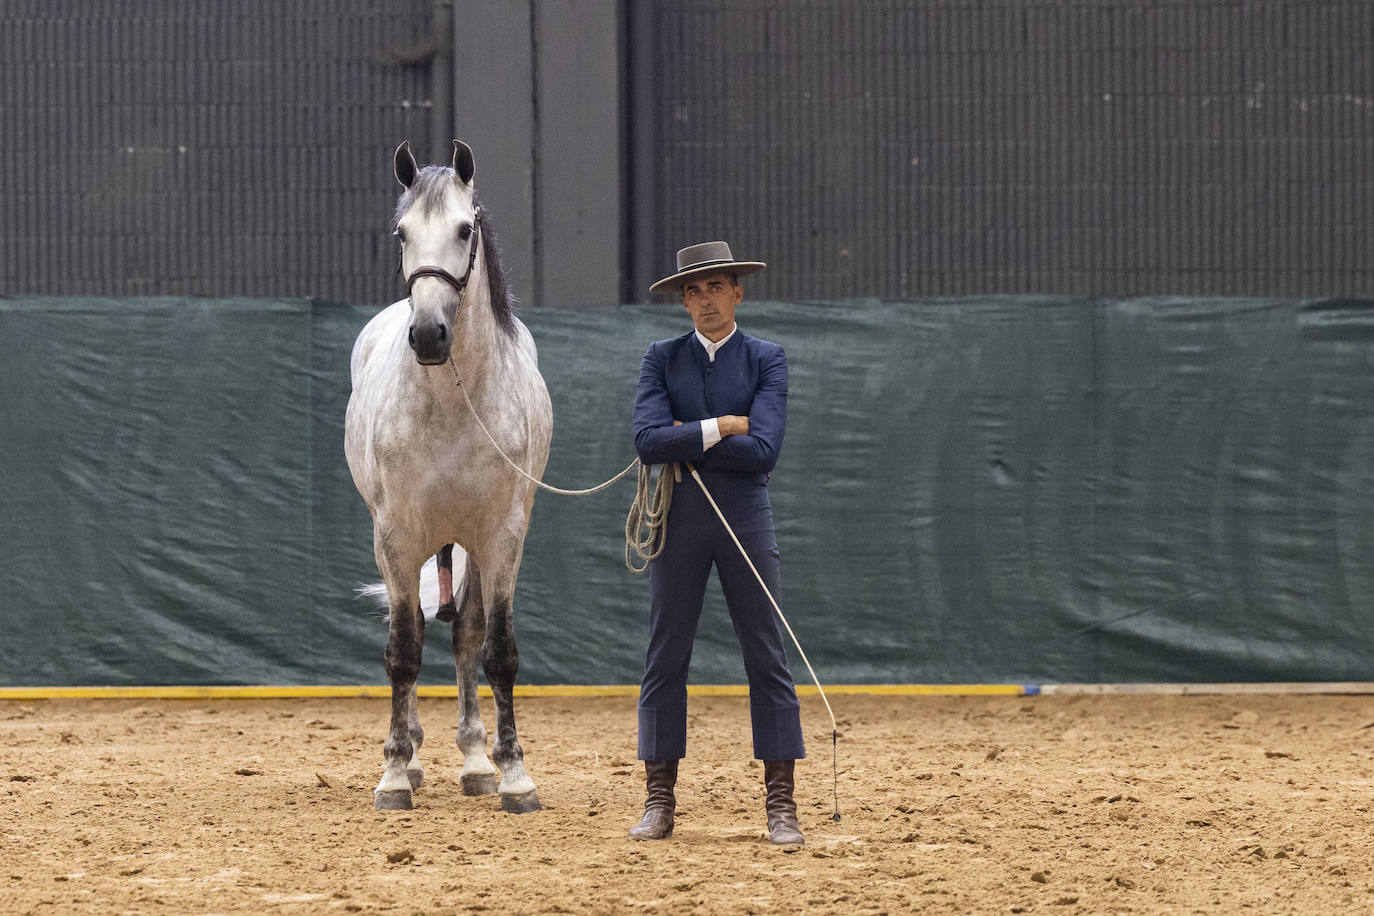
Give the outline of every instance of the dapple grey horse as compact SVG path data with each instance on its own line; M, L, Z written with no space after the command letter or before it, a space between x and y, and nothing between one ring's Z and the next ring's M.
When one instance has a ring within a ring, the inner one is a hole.
M347 411L345 451L353 478L373 517L375 558L384 582L389 610L389 639L384 656L392 698L384 773L373 795L377 809L408 809L424 775L417 755L423 740L416 694L425 625L419 585L425 561L438 557L440 620L451 621L461 714L456 741L466 757L460 779L465 795L500 792L504 810L523 813L541 807L534 783L526 773L513 710L513 688L518 666L512 602L536 487L501 456L497 448L534 479L543 475L552 433L552 408L530 333L514 314L486 211L477 205L474 192L475 161L469 146L455 139L451 166L418 168L407 142L394 152L394 174L404 187L393 220L409 296L377 314L359 334L351 356L352 392ZM497 706L496 735L489 761L477 693L478 655Z

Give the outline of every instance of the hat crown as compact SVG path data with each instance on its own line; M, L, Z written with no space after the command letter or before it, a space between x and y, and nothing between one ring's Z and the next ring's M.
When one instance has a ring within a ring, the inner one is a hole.
M720 272L726 272L738 277L748 275L764 269L766 265L759 261L740 261L735 259L728 244L723 241L711 241L684 247L677 251L677 272L651 285L649 289L650 293L673 292L681 289L685 280L691 277Z
M677 253L677 268L679 272L695 267L718 263L732 263L734 259L727 243L723 241L712 241L693 245L680 249Z

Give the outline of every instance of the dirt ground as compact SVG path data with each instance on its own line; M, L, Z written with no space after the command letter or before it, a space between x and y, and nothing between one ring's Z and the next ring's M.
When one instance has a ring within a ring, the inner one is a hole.
M773 847L764 840L761 768L749 758L747 699L692 697L688 757L681 768L677 829L670 841L636 844L624 835L642 809L642 771L635 759L633 698L523 698L516 702L522 740L545 810L527 815L502 814L496 797L465 797L458 791L455 701L422 699L427 779L411 812L374 812L370 793L379 776L388 702L374 699L167 701L84 700L0 702L0 913L639 913L1333 913L1374 911L1374 698L1341 696L887 697L848 695L831 698L840 723L838 823L833 822L830 727L818 698L802 699L811 757L797 768L804 847Z

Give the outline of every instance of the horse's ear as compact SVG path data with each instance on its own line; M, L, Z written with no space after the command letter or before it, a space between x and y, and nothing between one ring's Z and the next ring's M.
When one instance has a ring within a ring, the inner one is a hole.
M475 173L475 159L469 146L456 138L453 142L454 149L452 166L457 176L464 185L470 185Z
M408 140L401 143L396 150L394 156L394 174L398 181L407 188L411 187L416 177L418 169L414 158L409 146Z

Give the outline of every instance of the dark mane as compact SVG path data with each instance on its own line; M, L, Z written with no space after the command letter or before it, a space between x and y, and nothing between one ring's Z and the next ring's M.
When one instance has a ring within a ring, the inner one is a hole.
M477 209L477 222L481 229L482 255L486 268L491 305L496 322L507 334L515 335L517 309L508 289L504 267L501 260L498 237L491 223L489 212L486 208L479 205Z
M504 268L501 261L498 239L487 210L474 199L477 225L480 229L483 259L487 275L492 311L498 326L509 335L515 335L516 310L508 289ZM420 170L411 186L406 189L398 200L392 222L393 232L404 214L417 204L426 216L433 215L442 205L446 189L454 174L452 168L429 165Z

